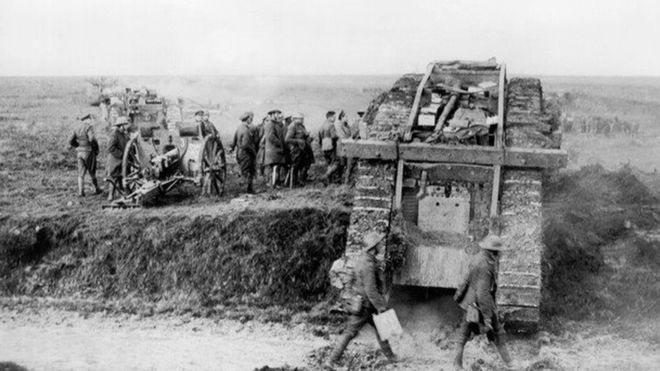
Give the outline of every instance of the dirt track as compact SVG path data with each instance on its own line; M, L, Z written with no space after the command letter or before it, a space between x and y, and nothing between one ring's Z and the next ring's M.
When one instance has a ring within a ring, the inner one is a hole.
M50 309L5 309L0 310L0 361L12 361L33 370L249 370L265 366L280 367L287 364L293 367L310 367L306 356L315 349L330 345L331 340L312 336L303 325L291 328L282 325L253 322L242 323L227 320L197 319L189 317L155 317L143 318L127 315L82 314ZM605 331L591 331L557 337L549 336L543 346L537 347L539 341L531 339L515 339L510 342L510 348L520 370L656 370L660 362L660 346L622 339ZM392 343L401 358L400 364L384 366L385 370L427 370L450 369L451 349L447 345L436 346L430 340L433 335L416 332ZM503 366L491 348L480 338L466 347L466 366L482 370L498 370ZM377 354L371 330L366 330L349 348L347 358L355 357L356 351L374 355L370 362L382 363L381 356Z
M304 354L325 343L321 338L307 337L300 331L285 330L282 326L243 324L233 321L218 322L186 318L156 319L140 319L136 316L108 317L98 314L85 318L75 313L48 310L38 314L4 311L0 313L0 361L12 361L34 370L149 370L191 369L196 370L249 370L266 365L304 365Z

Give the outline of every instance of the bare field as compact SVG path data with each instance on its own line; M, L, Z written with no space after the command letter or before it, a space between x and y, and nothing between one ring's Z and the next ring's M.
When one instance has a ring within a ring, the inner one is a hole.
M218 198L202 197L188 186L174 192L153 208L138 210L102 210L103 196L76 197L75 155L66 142L78 115L96 111L89 104L89 88L83 78L0 78L0 231L36 256L18 255L20 261L2 283L0 322L0 361L15 361L32 369L218 369L237 370L288 365L316 369L314 354L321 354L338 332L337 317L326 313L333 297L320 295L317 308L313 302L275 308L264 304L261 282L244 282L260 294L248 291L220 300L218 281L207 296L195 283L207 276L195 268L213 269L235 248L247 262L263 263L268 236L251 236L234 221L254 218L255 225L271 231L269 216L311 210L309 216L317 219L315 233L299 241L283 232L274 237L290 255L321 244L331 245L342 238L339 230L350 209L352 198L349 187L312 184L302 189L267 192L261 179L255 197L243 195L232 155L225 196ZM602 262L604 251L607 258L659 260L658 245L637 244L632 228L657 229L657 214L637 212L643 203L655 203L660 195L660 79L542 77L546 93L570 93L575 101L564 109L571 114L612 117L640 124L639 136L565 133L562 147L569 152L569 169L552 176L552 200L543 211L556 221L569 216L565 223L553 224L556 233L568 236L563 240L545 240L555 247L576 247L577 254L557 256L553 262L562 265L560 272L589 271L566 296L545 298L580 312L580 322L552 304L538 338L512 338L513 356L520 360L518 369L577 369L652 370L659 362L660 330L655 324L660 315L623 316L613 304L628 287L603 285L605 278L645 287L652 296L658 282L648 281L637 264L623 273L602 268L602 263L583 268L583 262ZM395 80L395 76L298 76L290 77L120 77L128 85L152 87L170 98L183 97L190 108L205 107L211 109L211 119L225 138L225 148L243 110L254 110L258 119L270 108L304 112L308 128L315 130L322 122L326 109L346 109L350 117ZM403 363L382 369L404 370L447 369L450 355L446 333L454 324L423 324L410 325L433 330L428 333L416 331L394 346L403 357ZM351 346L347 360L350 369L378 369L382 365L369 332ZM189 236L192 230L210 234L191 237L212 254L193 261L199 266L168 265L169 259L186 260L194 250L183 240L166 246L173 255L158 255L163 245L162 236ZM502 366L482 340L469 345L465 362L475 370L500 370ZM34 227L52 226L49 250L41 251ZM657 298L649 297L622 306L627 309L659 308ZM137 237L121 246L122 221L129 221ZM96 127L102 148L107 140L108 129L98 122ZM639 187L638 178L651 193L639 200L634 197ZM305 220L286 220L302 236ZM206 227L216 221L221 232L215 233ZM99 159L99 176L103 174L104 158ZM161 230L181 219L182 223L166 231ZM355 350L366 350L367 358L360 358ZM290 240L300 244L287 250ZM634 253L620 252L621 245ZM595 211L615 209L614 213Z

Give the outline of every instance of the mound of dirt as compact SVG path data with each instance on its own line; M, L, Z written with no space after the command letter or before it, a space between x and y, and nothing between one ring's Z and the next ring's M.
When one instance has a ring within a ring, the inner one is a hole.
M639 239L634 230L653 228L657 217L648 205L656 205L658 201L645 185L637 179L630 168L625 167L612 173L599 165L547 176L544 182L544 243L546 247L544 259L544 284L542 309L546 318L558 315L573 319L596 318L609 318L623 314L647 315L651 313L660 314L660 304L656 299L660 294L656 271L660 264L660 246ZM615 269L605 264L605 249L618 241L632 255L627 265Z
M249 303L257 306L279 304L295 305L301 302L317 301L328 294L329 284L327 273L331 264L343 252L349 215L344 211L299 208L290 210L244 211L236 214L216 217L206 216L191 217L183 216L154 217L136 216L87 219L83 216L73 215L27 220L5 218L0 229L0 295L66 296L111 299L133 297L156 301L172 298L186 298L207 307L225 303Z

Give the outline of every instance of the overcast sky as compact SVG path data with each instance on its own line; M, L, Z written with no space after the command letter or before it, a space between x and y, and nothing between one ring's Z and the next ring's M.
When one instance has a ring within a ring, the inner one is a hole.
M508 1L472 1L306 0L157 1L121 0L0 0L0 75L81 75L256 74L260 75L315 74L396 74L422 71L429 61L443 59L487 59L493 56L507 63L509 73L543 75L660 75L660 0L545 1L514 0Z

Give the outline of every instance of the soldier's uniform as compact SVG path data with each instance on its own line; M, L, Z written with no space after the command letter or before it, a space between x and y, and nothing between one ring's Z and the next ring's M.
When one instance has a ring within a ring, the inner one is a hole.
M334 123L334 122L329 119L334 116L334 112L331 111L326 115L327 119L321 126L318 133L318 138L321 148L327 167L326 171L323 176L324 181L329 181L332 176L340 169L340 165L337 160L337 153L336 155L338 137Z
M344 111L341 111L338 120L334 124L335 130L337 137L337 142L352 138L352 135L350 127L346 121ZM335 157L338 167L336 171L340 174L344 171L344 182L348 183L350 173L350 169L352 166L352 158L350 164L347 158L336 153ZM338 151L337 145L335 145L335 151Z
M253 180L256 174L256 169L257 145L254 136L256 131L249 125L253 117L252 112L246 112L240 117L241 123L235 132L231 147L231 150L236 149L236 158L240 168L241 174L247 181L247 193L253 193Z
M111 133L107 147L106 178L108 178L110 182L110 187L108 196L108 200L111 201L114 199L114 194L117 187L122 188L122 161L124 152L129 139L128 135L118 128L129 124L128 119L123 116L118 118L114 124L115 128Z
M291 175L293 178L292 182L295 184L306 177L307 170L313 162L313 152L310 157L310 151L311 147L310 140L310 136L303 123L303 114L295 114L293 117L293 121L289 126L285 138L289 150L292 168Z
M283 180L282 171L288 164L288 149L286 145L285 135L283 123L272 117L274 115L276 116L280 111L275 110L275 111L268 112L272 119L267 120L264 129L264 134L261 140L264 148L264 165L269 166L271 173L272 181L271 186L276 187L281 180Z
M502 358L508 366L512 362L500 333L501 329L498 318L495 297L497 286L498 252L503 250L501 239L494 235L488 235L480 244L482 250L474 257L470 263L467 275L457 289L454 298L465 312L464 316L457 334L458 338L454 364L458 369L462 368L462 361L464 346L473 334L478 334L485 332L489 340L495 344Z
M334 347L330 356L324 365L325 369L332 369L336 366L344 351L352 339L357 336L361 328L368 324L375 328L373 320L373 315L387 310L387 302L384 296L385 286L382 273L378 267L378 263L374 251L376 247L385 236L381 234L373 232L365 237L363 251L354 269L355 289L360 298L358 305L352 309L344 331L339 341ZM376 331L377 340L383 352L390 361L396 361L396 358L387 340L382 340Z
M96 195L102 192L98 185L96 176L97 158L99 151L98 143L95 136L94 129L91 123L91 115L86 115L80 119L81 122L71 135L69 142L72 146L76 148L77 156L78 182L78 196L84 196L84 178L86 173L89 173L93 185L95 189Z
M203 113L203 118L201 122L201 128L202 136L205 137L209 135L220 138L219 137L219 133L217 129L213 123L209 120L210 116L207 110Z
M265 128L265 124L268 118L264 118L260 124L253 128L254 132L254 136L258 150L257 155L257 166L259 170L259 174L264 177L265 173L265 143L261 142L264 136Z

